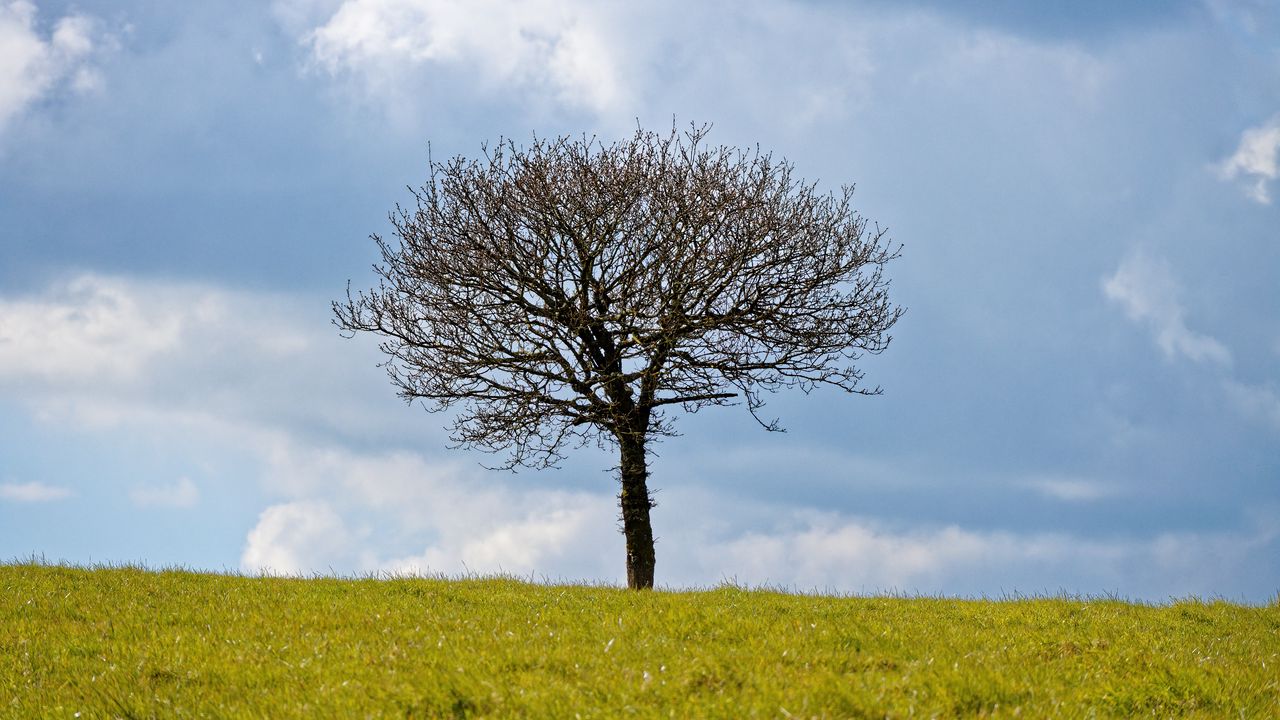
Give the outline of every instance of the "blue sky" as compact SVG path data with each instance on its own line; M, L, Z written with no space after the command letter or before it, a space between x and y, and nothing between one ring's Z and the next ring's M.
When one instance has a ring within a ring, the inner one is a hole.
M427 155L475 154L485 140L587 132L608 140L677 122L713 122L713 141L770 148L827 189L856 182L858 207L906 247L891 271L896 299L909 308L888 352L865 363L883 397L777 395L769 406L790 432L764 434L742 408L712 409L680 420L683 436L662 442L653 464L659 584L700 587L726 579L794 588L985 595L1069 591L1159 600L1196 594L1264 602L1280 587L1280 13L1271 2L1068 3L806 2L607 3L414 0L293 0L211 3L0 1L0 557L281 572L506 571L544 578L620 581L624 575L609 455L584 450L555 472L488 473L482 455L448 449L441 419L396 400L369 339L342 340L329 323L328 301L371 278L372 232L388 232L387 212L424 178Z

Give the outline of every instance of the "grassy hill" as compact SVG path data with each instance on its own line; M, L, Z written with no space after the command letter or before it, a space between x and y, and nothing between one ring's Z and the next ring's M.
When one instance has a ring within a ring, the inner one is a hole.
M313 717L596 717L1090 717L1095 716L1280 717L1280 604L1253 608L1216 601L1147 606L1109 600L1030 599L1005 601L801 596L730 588L693 592L635 592L599 587L532 585L509 579L310 579L258 578L125 568L87 569L14 563L0 566L0 718Z

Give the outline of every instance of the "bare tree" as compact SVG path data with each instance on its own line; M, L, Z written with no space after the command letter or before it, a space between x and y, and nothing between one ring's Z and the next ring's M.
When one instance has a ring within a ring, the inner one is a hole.
M760 152L705 145L706 126L664 136L638 129L630 140L608 145L586 138L535 139L527 149L506 141L485 150L480 160L431 161L428 182L414 193L417 207L392 213L396 241L373 237L381 251L378 286L334 303L335 323L347 333L366 331L380 336L389 377L405 401L422 400L430 412L457 407L450 430L456 446L508 453L505 466L553 467L566 448L593 442L620 452L620 502L630 588L652 588L655 562L646 461L651 440L675 434L670 410L742 403L766 430L779 430L777 422L760 417L764 393L830 385L852 393L877 394L880 388L864 389L855 360L885 350L902 309L890 303L883 269L898 253L878 226L873 231L851 205L852 186L828 195L793 177L793 165Z

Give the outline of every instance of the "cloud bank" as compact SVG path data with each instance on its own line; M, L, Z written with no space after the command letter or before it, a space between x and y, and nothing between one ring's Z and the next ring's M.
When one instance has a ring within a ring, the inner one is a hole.
M623 544L617 529L613 481L602 471L599 489L553 490L512 476L485 472L453 456L444 461L407 446L370 445L361 437L404 420L363 421L383 412L341 393L340 385L376 372L357 346L315 329L299 302L206 286L84 275L23 298L0 298L0 387L23 398L35 416L96 430L148 434L161 443L197 437L210 456L233 450L248 454L257 473L249 479L271 498L244 539L239 566L249 572L508 572L540 578L621 581ZM993 587L1034 592L1058 590L1061 578L1071 578L1074 589L1151 597L1224 591L1234 573L1274 549L1277 527L1261 520L1245 530L1103 538L971 529L954 525L902 525L799 506L776 505L687 486L664 491L656 520L661 579L670 586L704 586L724 579L802 589L981 593ZM200 498L194 482L183 477L173 483L136 486L129 495L134 504L163 510L192 507ZM1085 481L1050 477L1033 489L1072 502L1098 499L1105 491ZM33 483L2 486L4 499L29 502L69 498L72 491ZM332 418L317 425L300 418ZM410 422L431 423L416 414Z

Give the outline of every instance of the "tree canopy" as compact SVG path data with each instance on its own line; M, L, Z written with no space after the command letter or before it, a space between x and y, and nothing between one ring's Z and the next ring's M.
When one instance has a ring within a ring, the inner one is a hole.
M640 129L628 140L607 145L589 137L536 138L525 148L507 140L486 148L481 158L430 162L428 182L414 192L415 206L393 212L394 240L373 236L381 254L378 286L334 303L335 323L345 331L380 335L386 370L401 396L436 411L453 408L451 438L461 446L506 454L505 467L554 465L573 445L594 441L620 449L623 523L627 538L629 585L652 586L653 556L646 455L647 441L675 433L673 409L694 412L711 405L741 404L769 431L779 424L761 415L766 395L787 388L811 389L824 385L863 395L881 391L863 386L859 358L884 351L903 309L890 302L884 268L900 251L852 207L852 185L830 194L794 177L792 164L764 152L706 144L707 127L661 135Z

